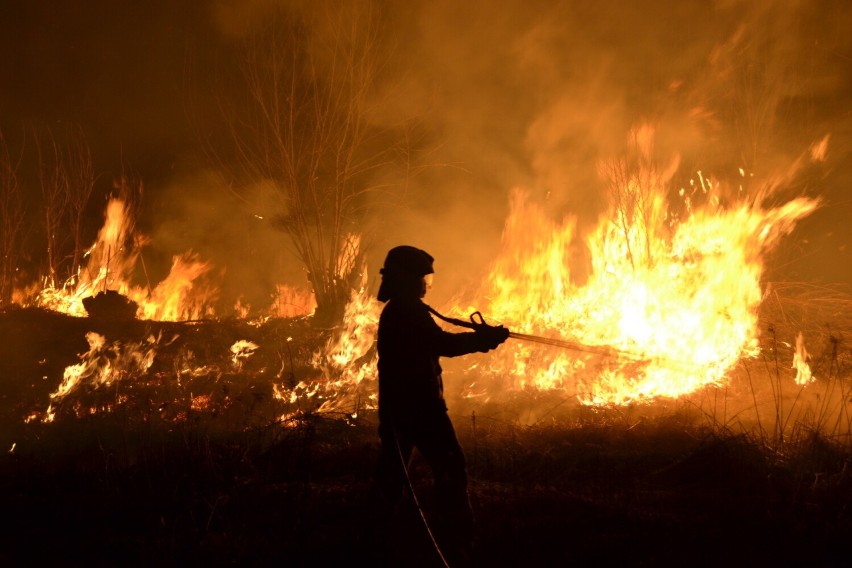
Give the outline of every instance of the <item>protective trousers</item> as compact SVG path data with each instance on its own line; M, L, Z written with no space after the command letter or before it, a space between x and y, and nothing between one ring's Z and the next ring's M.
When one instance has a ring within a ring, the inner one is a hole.
M407 484L406 471L413 449L417 448L433 472L438 509L451 539L463 547L469 546L473 534L473 515L467 492L466 462L451 421L446 412L437 412L427 417L418 417L417 421L405 420L385 420L380 424L379 431L381 442L380 456L376 474L376 481L385 498L392 502L397 502Z

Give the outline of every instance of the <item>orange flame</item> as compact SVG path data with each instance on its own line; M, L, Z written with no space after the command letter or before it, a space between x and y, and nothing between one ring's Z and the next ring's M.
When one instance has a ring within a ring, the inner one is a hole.
M587 355L512 342L494 354L490 374L512 376L515 387L574 390L584 404L623 404L660 397L676 397L721 381L740 358L758 353L757 312L761 299L762 258L795 223L818 207L815 201L799 197L779 207L765 208L743 196L730 205L722 205L723 186L700 174L690 193L683 218L676 218L667 205L668 185L675 168L659 173L652 169L629 172L621 165L610 170L615 195L612 206L594 231L580 243L573 217L554 223L540 206L530 203L524 191L514 190L503 237L503 249L480 290L478 304L513 331L567 339L587 345L628 352L639 357L594 360ZM591 274L586 282L578 285L571 272L571 252L585 246L591 259ZM700 207L691 201L700 197Z
M201 261L196 253L188 252L174 257L171 270L167 277L154 288L135 286L130 283L130 278L146 239L134 232L134 223L125 203L122 199L114 198L107 203L104 226L99 231L97 240L84 255L89 259L86 267L79 267L75 276L60 284L47 281L41 290L19 291L16 297L23 304L33 304L59 312L81 317L88 315L82 300L107 290L113 290L129 298L138 304L137 317L154 320L173 321L185 319L196 319L209 314L211 301L215 299L217 291L209 287L199 286L198 282L210 269L209 263ZM36 298L29 300L34 292Z
M53 422L55 418L55 404L59 404L68 396L83 385L96 389L110 384L128 376L137 376L145 373L153 364L157 346L162 338L151 336L144 342L136 344L122 344L118 342L108 343L105 337L95 332L87 332L86 337L90 350L80 356L81 363L65 367L63 379L57 389L50 396L50 402L42 418L42 422Z
M341 391L341 395L327 401L320 407L320 411L330 411L340 408L353 408L362 405L367 408L375 408L377 400L373 383L377 375L377 355L375 344L381 305L367 290L367 271L363 270L360 286L352 291L349 302L346 307L342 326L327 342L324 349L314 355L313 364L322 369L328 381L328 388ZM371 383L368 388L372 392L363 396L368 400L360 400L361 390L359 386L365 379Z
M198 279L210 270L210 264L199 260L197 255L190 251L174 257L169 275L152 290L133 287L126 288L125 293L140 305L139 312L144 319L167 321L198 319L210 313L209 303L216 298L217 290L197 286Z
M800 385L805 385L811 382L814 378L808 362L809 358L809 354L806 349L804 343L804 338L801 332L799 332L796 341L796 347L794 355L792 368L796 369L795 382Z

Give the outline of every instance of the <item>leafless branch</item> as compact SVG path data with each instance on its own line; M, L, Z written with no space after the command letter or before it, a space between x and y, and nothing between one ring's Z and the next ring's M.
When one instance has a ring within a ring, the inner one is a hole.
M7 304L11 301L12 292L15 284L15 277L24 224L25 208L22 195L23 189L20 184L18 174L19 161L12 160L4 135L0 131L0 306Z
M231 187L267 182L276 193L281 209L276 222L287 234L300 261L305 265L317 300L318 310L340 310L348 297L356 268L353 231L361 216L369 189L369 173L396 158L393 144L378 146L371 142L376 130L368 121L368 102L382 58L379 52L375 15L364 2L341 3L342 9L315 10L308 13L281 10L245 42L241 60L247 104L243 109L228 108L228 124L236 162L236 182Z

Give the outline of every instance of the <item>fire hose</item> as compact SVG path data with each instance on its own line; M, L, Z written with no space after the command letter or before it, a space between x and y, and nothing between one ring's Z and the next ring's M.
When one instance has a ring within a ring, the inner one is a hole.
M643 355L606 346L589 345L573 341L515 332L510 331L508 335L509 338L577 351L585 352L612 357L620 357L632 359L638 361L647 361L648 359ZM444 316L432 307L426 306L433 315L446 322L458 326L474 330L493 327L497 327L487 323L479 310L474 312L470 316L470 321Z
M700 371L700 366L691 362L659 357L650 358L644 354L601 345L589 345L574 341L515 332L510 331L507 337L516 339L575 351L584 352L615 358L628 359L640 364L653 361L661 363L668 367L676 368L687 372ZM427 309L438 318L448 323L473 330L497 327L487 323L479 310L474 312L470 316L470 321L445 316L433 308L427 305Z

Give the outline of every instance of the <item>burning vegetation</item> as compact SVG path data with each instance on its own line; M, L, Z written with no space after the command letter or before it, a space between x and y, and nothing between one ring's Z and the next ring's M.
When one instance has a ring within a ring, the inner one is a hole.
M678 161L659 171L651 159L652 130L645 128L633 133L633 162L619 161L601 167L611 187L611 203L596 227L579 244L575 220L568 217L557 224L519 188L513 192L500 252L466 310L459 301L442 308L454 314L479 309L511 330L547 340L570 340L575 349L518 342L488 358L488 364L458 371L470 381L464 393L489 401L526 392L553 392L591 406L624 405L693 394L709 387L726 387L736 366L762 356L759 334L759 310L768 290L761 288L765 257L799 220L816 210L819 201L802 197L771 207L765 206L781 180L762 185L740 170L736 188L698 172L687 187L671 188ZM207 276L212 267L190 251L175 257L168 276L151 288L130 283L147 238L135 232L133 218L122 198L109 200L98 240L81 255L88 260L66 281L12 291L20 305L96 321L181 322L184 328L223 321L212 312L217 290ZM366 267L360 266L361 282L351 290L340 324L325 331L327 338L309 357L309 367L297 379L290 347L293 337L265 348L277 351L279 360L265 362L258 370L271 384L278 402L312 412L334 411L357 416L360 409L375 408L375 332L380 306L369 291ZM146 375L162 346L176 342L180 334L164 338L161 331L132 343L87 331L88 350L80 355L81 362L67 368L42 417L52 422L56 405L84 383L94 387ZM236 305L236 320L261 332L284 315L310 329L314 302L310 294L278 285L269 309L253 314ZM785 366L795 368L794 382L805 387L814 380L801 330L783 341L796 346ZM260 347L248 338L233 338L229 372L242 372ZM579 246L588 251L591 269L583 284L573 278L568 254ZM200 361L177 371L190 377L224 372L219 362ZM357 238L351 238L345 255L358 258ZM28 420L40 412L32 408Z
M503 435L524 436L526 467L541 460L529 452L568 442L580 432L641 427L633 441L645 445L659 439L661 421L703 439L694 448L679 438L673 446L689 455L654 471L636 469L651 485L707 476L706 467L749 466L744 486L759 487L765 468L815 450L814 440L833 449L823 457L834 483L846 489L850 425L849 350L840 339L852 305L841 290L832 299L808 297L815 289L763 283L766 254L804 217L816 210L819 201L802 197L766 206L774 189L740 172L736 188L699 173L684 188L671 187L676 164L659 173L638 147L640 168L632 171L624 161L604 167L612 190L611 207L579 245L574 218L555 222L521 189L514 190L499 252L478 290L441 308L463 316L475 308L534 342L511 340L508 346L467 366L451 365L448 397L456 414L471 417L465 443L473 445L473 474L484 482L477 495L486 511L503 499L498 479L508 471L489 460L519 460ZM5 435L8 459L28 471L46 448L82 437L63 450L64 460L94 441L125 462L114 473L128 476L139 459L150 467L151 435L173 456L173 433L191 434L194 458L220 462L237 436L243 457L275 467L316 467L316 458L301 454L321 435L357 440L369 447L376 403L376 332L379 310L364 266L336 327L322 326L312 315L315 304L307 294L279 285L269 308L259 313L237 305L233 316L216 316L209 301L217 296L210 265L191 253L177 256L167 277L152 287L133 285L131 276L147 239L135 232L123 200L111 199L97 241L81 256L88 260L66 282L16 290L0 318L4 331ZM579 246L588 249L591 271L582 284L572 275L568 252ZM840 322L828 333L805 323L806 313L818 308L824 321ZM113 427L124 431L121 451L102 436ZM213 536L210 524L219 514L214 503L205 527L192 529ZM403 534L417 534L417 521L410 520ZM231 524L239 513L228 511L221 522ZM261 557L277 557L266 547L259 547ZM731 472L715 473L727 484ZM360 534L351 546L364 544ZM247 556L227 547L230 555Z
M770 135L798 98L771 81L770 66L753 65L768 48L744 24L707 54L704 69L730 88L717 98L690 72L650 94L646 77L634 112L595 81L587 93L549 80L563 64L551 48L562 34L554 21L495 21L495 26L518 31L503 57L524 68L505 72L546 102L496 90L463 108L439 97L440 116L415 94L442 73L425 64L410 78L383 31L388 17L410 32L418 19L399 7L370 11L346 2L338 15L299 6L268 17L219 2L215 11L222 35L242 41L222 95L220 128L202 132L206 152L202 191L187 190L187 203L218 210L198 225L207 245L173 250L179 232L144 217L149 197L139 176L120 173L98 203L96 164L81 129L31 128L31 147L17 155L0 135L0 464L4 495L19 526L0 555L17 564L59 559L49 551L33 560L15 541L58 535L57 549L82 553L105 534L116 554L136 554L131 564L316 564L372 558L370 486L376 452L378 303L372 261L389 241L417 236L439 248L435 309L477 325L504 325L513 333L500 350L445 362L445 393L466 455L478 528L477 558L483 565L678 564L701 548L707 564L770 562L834 565L846 546L852 500L852 297L847 282L790 281L784 266L808 241L796 232L839 202L823 186L847 187L848 175L837 174L845 136L787 121L784 152ZM438 560L419 520L434 514L429 483L414 480L424 505L400 512L397 536L419 566ZM469 47L449 23L437 27L435 57L456 58ZM289 245L288 270L276 270L259 252L270 235ZM461 178L437 149L480 148ZM475 205L483 194L491 201L492 226L452 227L484 212ZM444 270L452 255L479 260L465 280ZM424 125L400 108L396 85L435 125ZM565 140L596 128L609 131L587 146ZM494 175L489 165L495 157L515 164ZM478 75L506 65L483 57ZM234 251L220 257L210 244L225 242ZM499 132L490 114L507 114ZM423 5L419 15L440 20Z

